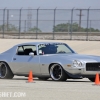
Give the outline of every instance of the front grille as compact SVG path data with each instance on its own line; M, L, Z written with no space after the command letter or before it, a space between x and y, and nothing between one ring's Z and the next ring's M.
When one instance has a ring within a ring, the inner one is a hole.
M100 71L100 63L86 63L86 71Z

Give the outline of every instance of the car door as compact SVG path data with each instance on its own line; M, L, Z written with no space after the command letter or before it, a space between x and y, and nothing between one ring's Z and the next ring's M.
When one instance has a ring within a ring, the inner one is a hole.
M39 56L37 56L36 51L36 46L34 45L22 45L24 46L19 46L17 52L15 56L14 54L13 61L13 65L16 70L16 72L14 73L21 74L28 74L31 69L34 75L36 75L40 74L39 60ZM30 56L29 53L32 52L34 53L34 56Z

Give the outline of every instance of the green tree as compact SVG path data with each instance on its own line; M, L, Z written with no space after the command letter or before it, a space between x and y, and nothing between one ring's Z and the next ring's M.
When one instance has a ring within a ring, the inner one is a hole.
M27 31L34 32L39 32L37 33L42 32L39 28L35 27L33 28L31 28Z
M53 26L53 31L56 32L66 32L71 31L71 24L69 23L61 23L63 24L59 24L54 27ZM72 28L73 32L78 32L79 31L83 32L87 32L87 28L81 27L79 27L79 26L76 22L72 24ZM95 32L99 32L100 30L99 29L89 28L88 31Z
M6 24L2 25L0 25L0 31L3 31L3 27L4 27L4 31L18 31L18 29L15 25L9 24L8 25Z

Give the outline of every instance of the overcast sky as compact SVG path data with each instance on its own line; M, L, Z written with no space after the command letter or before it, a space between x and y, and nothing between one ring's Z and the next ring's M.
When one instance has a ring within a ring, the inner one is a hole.
M74 7L79 8L87 8L91 7L91 9L97 8L98 10L100 7L100 0L0 0L0 8L6 8L4 7L11 8L22 8L20 7L27 8L29 7L34 8L39 8L37 7L44 8L48 8L46 9L52 8L52 9L56 7L60 9L60 8L63 9L64 7L64 9L68 8L69 9Z

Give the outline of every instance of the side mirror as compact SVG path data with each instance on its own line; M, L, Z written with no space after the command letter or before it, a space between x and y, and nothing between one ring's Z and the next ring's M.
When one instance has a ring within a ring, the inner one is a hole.
M32 52L29 53L30 56L34 56L34 53Z

